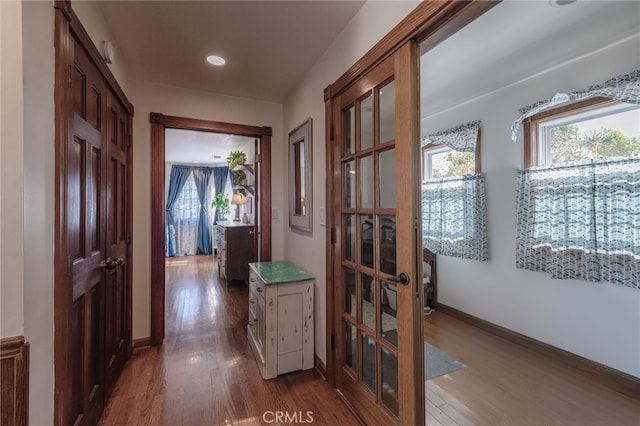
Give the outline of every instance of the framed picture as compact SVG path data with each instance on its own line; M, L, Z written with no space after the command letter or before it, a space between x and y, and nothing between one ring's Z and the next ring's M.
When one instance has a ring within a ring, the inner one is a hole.
M313 207L312 198L312 119L310 118L290 132L288 140L289 156L289 225L291 229L312 233L312 211Z

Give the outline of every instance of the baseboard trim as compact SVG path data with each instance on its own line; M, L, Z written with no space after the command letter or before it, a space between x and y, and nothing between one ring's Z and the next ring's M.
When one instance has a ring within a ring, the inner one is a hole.
M28 425L29 379L29 343L25 341L24 336L16 336L0 339L0 393L2 396L0 399L0 424L9 426Z
M631 375L572 353L484 320L439 302L438 311L468 323L487 332L545 355L585 372L596 376L631 397L638 397L640 393L640 378Z
M315 353L314 355L314 367L317 372L322 376L323 380L327 381L326 380L326 367L325 365Z
M137 349L151 346L151 339L150 337L146 337L144 338L134 339L133 342L133 350Z

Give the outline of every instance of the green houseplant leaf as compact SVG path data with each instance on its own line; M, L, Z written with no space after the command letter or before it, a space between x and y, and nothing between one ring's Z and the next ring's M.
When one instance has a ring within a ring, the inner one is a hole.
M236 151L232 151L227 158L227 162L230 170L234 170L236 166L240 164L244 164L246 161L246 154L242 151L238 150Z
M226 216L230 211L230 201L228 197L223 193L219 193L215 195L215 196L210 206L216 209L220 212L219 220L225 220Z

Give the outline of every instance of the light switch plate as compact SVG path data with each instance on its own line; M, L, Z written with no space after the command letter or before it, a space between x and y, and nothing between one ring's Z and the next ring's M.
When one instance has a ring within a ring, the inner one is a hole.
M273 208L272 211L272 219L278 219L279 217L279 209L277 208Z
M319 210L319 225L321 226L325 226L325 208L321 207Z

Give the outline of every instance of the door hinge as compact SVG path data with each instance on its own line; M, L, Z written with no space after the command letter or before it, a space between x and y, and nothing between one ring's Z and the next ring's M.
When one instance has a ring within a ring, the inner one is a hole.
M69 66L68 69L68 87L71 88L72 86L72 73L71 66Z
M129 134L127 140L127 146L129 149L132 145L132 134Z
M128 246L131 242L131 232L127 232L125 237L125 241Z
M335 334L332 333L331 335L330 342L331 347L331 351L335 350Z
M261 163L260 162L260 154L255 154L255 158L254 160L255 164Z
M330 244L334 245L336 241L336 232L334 227L332 227L330 231Z
M330 141L334 141L334 125L332 122L330 125Z

